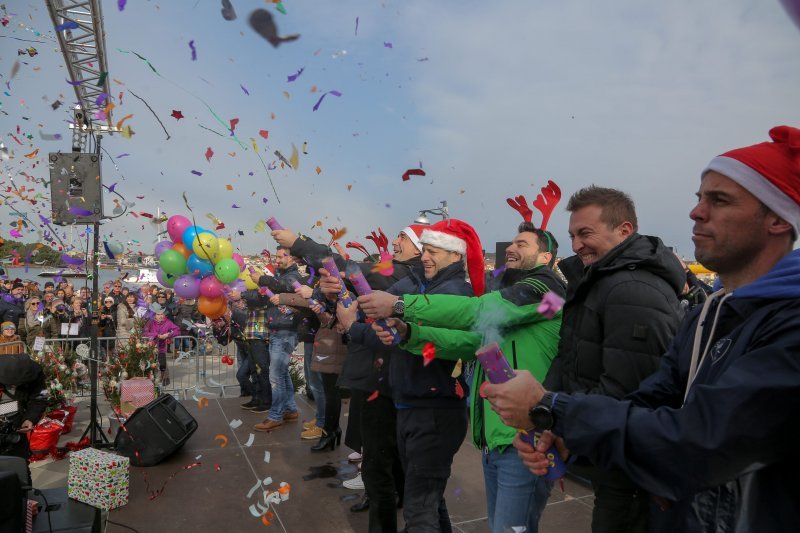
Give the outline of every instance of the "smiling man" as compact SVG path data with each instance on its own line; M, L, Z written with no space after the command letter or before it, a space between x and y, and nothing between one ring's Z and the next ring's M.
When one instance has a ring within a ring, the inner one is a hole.
M545 380L545 386L550 390L611 396L618 399L637 389L641 381L655 372L683 316L679 296L685 281L685 273L679 261L659 238L639 234L634 203L627 194L614 189L591 186L574 193L567 205L570 216L569 233L575 255L562 261L558 266L568 279L567 301L564 307L559 349ZM592 532L646 532L649 497L620 471L609 471L596 468L586 458L579 458L573 467L575 472L591 479L595 495Z

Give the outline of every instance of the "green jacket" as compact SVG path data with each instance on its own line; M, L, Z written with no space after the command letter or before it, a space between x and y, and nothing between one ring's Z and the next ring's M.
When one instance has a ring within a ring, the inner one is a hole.
M550 290L564 298L564 283L547 267L538 267L529 271L507 273L505 287L478 297L469 297L446 295L404 295L405 309L404 318L409 324L409 338L401 347L412 353L421 354L425 345L430 342L436 347L436 358L455 360L461 359L464 364L475 359L475 352L484 345L497 340L512 368L529 370L539 381L544 380L558 347L561 311L551 321L538 313L537 308L542 296ZM516 429L504 425L485 399L481 398L477 390L486 378L482 368L476 364L471 390L470 405L472 440L476 447L493 449L510 445L517 433Z

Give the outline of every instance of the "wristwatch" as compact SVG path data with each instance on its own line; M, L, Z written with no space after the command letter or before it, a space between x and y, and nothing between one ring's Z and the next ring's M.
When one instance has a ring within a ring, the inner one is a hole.
M405 305L402 296L394 302L393 307L392 316L402 318L404 314Z
M531 422L534 426L536 430L542 431L551 429L555 423L555 418L553 412L554 403L558 395L558 393L546 392L539 403L530 409L528 415Z

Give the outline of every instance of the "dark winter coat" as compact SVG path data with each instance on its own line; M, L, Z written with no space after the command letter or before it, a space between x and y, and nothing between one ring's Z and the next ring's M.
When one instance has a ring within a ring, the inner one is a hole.
M301 277L297 264L293 264L285 269L277 269L275 276L270 276L264 275L259 278L259 286L266 287L276 294L285 293L294 293L294 289L291 284L295 281L300 281ZM267 316L268 326L271 331L284 330L296 330L301 320L301 316L288 306L280 305L276 306L271 304L267 310Z

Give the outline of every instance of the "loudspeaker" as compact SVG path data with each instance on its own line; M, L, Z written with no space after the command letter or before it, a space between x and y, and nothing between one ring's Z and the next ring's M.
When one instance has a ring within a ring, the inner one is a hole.
M87 224L97 222L103 218L102 185L100 163L100 156L92 153L58 153L49 153L51 199L53 223L60 225Z
M495 269L502 267L505 263L505 251L507 247L511 245L510 241L506 242L496 242L496 250L495 265Z
M130 458L132 466L155 466L180 448L191 436L199 425L182 404L170 395L161 395L150 403L136 410L122 427L118 430L114 443L117 453Z

